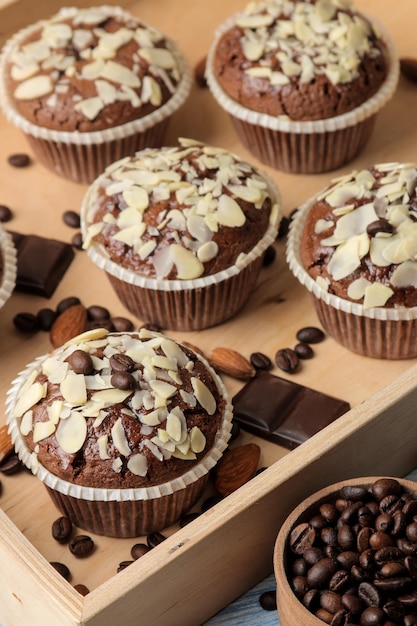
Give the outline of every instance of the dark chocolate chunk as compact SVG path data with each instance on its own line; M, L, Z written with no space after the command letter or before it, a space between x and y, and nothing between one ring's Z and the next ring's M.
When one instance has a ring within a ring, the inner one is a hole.
M16 289L25 292L50 298L60 282L74 257L74 252L71 245L54 239L50 239L34 235L23 235L12 232L13 241L17 251L17 270Z
M250 380L233 398L234 414L234 420L244 429L258 436L272 441L287 448L293 449L318 432L350 409L349 403L266 372L260 372L258 376Z

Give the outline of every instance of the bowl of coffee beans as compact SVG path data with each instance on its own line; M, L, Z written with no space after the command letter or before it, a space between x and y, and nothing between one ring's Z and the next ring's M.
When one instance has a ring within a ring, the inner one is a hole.
M367 477L343 481L324 488L306 499L289 515L279 531L274 550L274 568L277 585L277 607L281 626L320 626L324 623L334 626L417 626L417 483L404 479L388 477Z

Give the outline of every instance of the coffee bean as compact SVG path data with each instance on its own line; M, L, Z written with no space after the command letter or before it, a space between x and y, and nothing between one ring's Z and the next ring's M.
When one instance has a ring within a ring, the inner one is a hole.
M64 564L60 562L51 561L50 563L54 568L57 571L68 581L71 579L71 574L69 568Z
M272 265L275 260L276 256L276 251L274 247L272 246L268 246L264 254L263 261L262 263L263 267L267 267L271 265Z
M205 499L202 504L201 507L201 511L204 512L210 509L217 504L222 501L224 497L220 495L214 495L216 496L211 496Z
M181 529L199 517L201 515L197 512L192 512L182 516L179 521L179 525Z
M361 613L361 626L382 626L385 621L385 616L383 610L379 608L375 607L368 607Z
M316 538L316 531L309 523L303 523L298 525L291 531L289 541L291 550L295 553L299 555L303 553L307 547L311 547L314 543Z
M92 538L86 535L77 535L70 540L69 547L71 553L78 558L82 558L86 557L90 555L94 549L94 542Z
M0 462L0 472L6 475L12 475L16 474L25 469L25 467L16 454L12 453Z
M83 250L83 242L82 233L80 232L76 232L71 239L71 245L75 248L79 250Z
M120 562L118 567L117 570L118 573L123 570L134 562L133 560L128 560Z
M162 332L162 329L160 325L154 323L148 322L143 324L142 324L139 329L144 329L148 330L152 332Z
M297 355L293 349L288 348L278 350L275 356L275 361L278 367L284 371L288 373L294 373L298 369L299 365L299 359Z
M367 495L367 491L364 487L356 486L343 486L340 491L342 497L355 502L361 501L365 500Z
M77 212L70 210L63 212L63 220L66 225L72 228L80 228L80 216Z
M264 610L269 611L273 611L277 610L276 593L275 591L267 591L260 594L259 601L260 605Z
M27 312L22 312L15 315L13 319L13 323L18 330L25 333L33 333L40 329L39 328L37 316L31 313Z
M11 209L8 206L4 205L0 205L0 222L5 223L11 220L13 216Z
M87 315L89 320L109 320L110 318L110 313L108 309L103 306L97 305L93 305L87 308Z
M343 609L343 607L340 595L334 591L324 590L320 597L320 601L321 607L328 611L332 614L334 614Z
M417 543L417 522L413 522L409 524L408 524L406 528L406 535L408 539L411 543Z
M339 565L336 559L331 557L326 557L314 564L309 570L307 574L307 581L309 588L317 588L322 589L330 580L335 573L339 569Z
M366 230L367 234L371 237L375 237L379 233L386 233L391 234L394 232L394 228L392 224L387 220L382 218L377 220L367 225Z
M287 236L288 232L289 232L290 218L283 216L280 222L277 236L277 240L281 239Z
M137 543L132 546L131 551L131 555L134 560L136 560L141 557L145 554L150 551L151 548L147 545L143 543Z
M85 596L89 594L90 592L89 588L83 584L77 584L73 586L75 587L74 588L80 595Z
M88 323L88 330L102 328L107 330L107 331L111 332L115 329L114 328L112 321L109 319L103 319L99 320L90 320Z
M268 356L261 352L255 352L250 355L250 361L253 366L256 370L267 371L272 368L272 361Z
M306 343L302 342L300 342L294 347L294 351L300 359L309 359L313 357L314 356L314 352L310 345Z
M41 308L37 313L37 320L39 328L44 331L49 332L54 322L57 317L57 313L53 310L49 308Z
M162 533L158 532L152 532L154 533L150 533L147 537L147 543L148 547L153 548L155 547L164 541L165 541L166 538Z
M205 76L207 58L204 55L197 63L194 68L194 78L196 83L198 87L203 89L208 87Z
M323 341L325 337L324 332L320 329L316 327L305 327L296 332L296 337L298 341L303 342L310 344L314 344Z
M81 304L81 302L79 298L75 296L70 296L61 300L58 304L56 308L56 310L58 314L59 315L72 306L76 305Z
M358 595L361 600L368 606L373 607L379 607L381 604L381 597L380 593L374 585L368 582L361 582L358 588Z
M70 365L73 371L78 374L88 375L92 373L94 369L94 365L91 356L83 350L77 349L68 356L66 360Z
M1 481L0 482L0 497L2 495L3 487Z
M385 497L389 495L393 495L398 496L401 492L401 485L397 480L388 478L382 478L374 482L372 486L372 492L376 499L380 501Z
M129 373L125 371L117 371L112 374L110 381L112 386L120 390L132 390L136 388L137 382L135 378Z
M135 368L135 363L131 357L126 354L122 353L116 353L110 357L109 362L111 369L115 372L132 372Z
M111 321L116 332L129 332L133 331L134 327L132 321L126 318L122 317L113 317L112 316Z
M63 543L68 542L72 533L72 523L70 519L65 516L61 516L53 522L52 529L52 534L53 538L59 542Z
M17 154L13 154L8 157L8 163L14 167L18 168L22 168L27 167L30 163L31 162L30 158L27 154L21 153L15 153Z
M292 588L295 594L298 598L300 598L304 597L304 596L308 590L308 585L307 578L304 576L297 576L292 579L291 585L292 583Z

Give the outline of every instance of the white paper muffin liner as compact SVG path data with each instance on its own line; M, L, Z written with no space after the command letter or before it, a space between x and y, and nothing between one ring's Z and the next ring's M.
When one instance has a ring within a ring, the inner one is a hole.
M417 307L384 307L364 308L362 304L349 301L328 292L323 288L308 273L301 262L301 241L303 229L311 206L322 193L322 190L298 209L291 221L287 240L286 257L291 271L298 280L311 294L316 312L324 329L337 341L352 351L375 358L398 359L412 358L417 356Z
M45 360L50 357L50 353L39 357L25 367L17 376L12 383L6 397L6 422L16 452L21 460L45 486L54 502L64 513L69 515L77 525L97 533L112 536L132 537L166 527L174 522L195 503L209 478L209 474L226 450L231 435L232 423L232 408L227 391L221 379L205 359L201 355L196 355L205 365L215 382L220 395L225 401L223 419L212 447L202 459L182 475L159 485L140 488L115 489L81 486L59 478L39 463L35 454L28 448L20 431L19 420L13 416L13 411L20 389L33 371L38 371ZM59 354L63 349L54 350L54 354Z
M237 132L244 146L260 160L271 167L293 173L320 173L337 168L353 159L365 145L371 136L376 115L394 94L399 78L399 61L393 41L386 30L372 18L371 23L377 27L380 36L386 45L390 62L388 73L386 79L377 92L363 104L349 112L330 118L312 121L294 121L285 116L273 116L246 108L228 96L217 81L213 71L213 66L216 48L222 35L234 25L239 14L235 14L218 27L207 57L206 70L206 79L211 92L217 102L230 116Z
M96 266L105 271L118 296L131 313L143 320L157 324L164 328L183 331L198 330L219 324L234 316L248 299L261 269L265 250L276 240L281 214L278 210L277 222L269 225L262 239L246 255L240 255L235 264L215 274L190 280L171 280L145 277L116 263L109 258L103 246L93 242L87 249L87 253ZM95 201L96 193L105 174L102 174L89 188L84 197L80 213L83 238L86 238L87 229L97 209ZM269 192L273 201L280 206L280 193L274 181L264 173L261 174L268 184Z
M181 79L170 99L164 104L146 116L121 125L99 131L85 132L48 129L32 123L18 112L10 98L6 84L6 68L9 56L24 38L44 25L47 20L41 20L36 23L26 27L19 31L6 42L0 56L0 105L7 119L24 133L36 155L44 165L58 174L82 183L90 183L104 170L106 166L128 154L133 154L136 150L152 145L161 145L169 119L184 103L188 97L192 86L192 72L186 59L176 43L163 33L165 39L169 40L181 70ZM108 14L121 18L134 16L117 6L102 5ZM75 7L65 7L58 12L62 19L74 16L79 9Z
M16 283L17 267L17 254L11 237L0 225L0 253L3 263L3 268L0 283L0 308L5 304L12 294Z

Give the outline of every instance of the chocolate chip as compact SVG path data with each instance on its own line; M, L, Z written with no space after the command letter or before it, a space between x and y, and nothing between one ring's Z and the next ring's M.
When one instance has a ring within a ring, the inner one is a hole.
M66 225L72 228L80 228L80 216L77 212L69 210L64 212L63 216L63 220Z
M58 304L56 310L58 314L59 315L72 306L76 305L81 304L81 300L76 296L70 296L61 300Z
M83 350L77 349L68 356L66 360L70 365L72 369L75 373L80 374L86 375L91 374L94 369L93 361L90 355Z
M289 232L290 218L284 216L281 220L279 226L277 237L277 239L280 239L285 237L288 233Z
M122 317L113 317L112 316L111 321L116 332L129 332L133 331L134 327L132 321L126 318Z
M256 370L260 370L267 371L272 368L272 361L268 356L261 352L255 352L250 355L250 361L253 366Z
M57 312L49 308L44 308L39 310L36 317L38 322L39 328L44 331L49 332L57 316Z
M278 350L275 357L275 361L278 367L282 370L288 373L294 373L298 369L299 365L299 359L295 351L289 348L287 348Z
M74 584L74 589L83 596L85 596L89 594L90 592L89 588L83 584L76 584L75 586Z
M260 605L264 610L268 611L272 611L277 609L276 595L276 591L266 591L260 595L259 600Z
M316 327L304 327L297 332L296 337L299 342L304 342L309 344L313 344L318 343L324 340L325 336L323 331Z
M64 543L68 541L72 533L72 523L70 519L65 516L61 516L53 522L52 529L52 535L55 540L59 542Z
M71 245L75 248L79 250L82 250L83 246L83 241L81 232L77 232L71 239Z
M51 561L50 563L54 568L57 571L68 581L70 580L71 576L71 574L69 568L64 564L60 562Z
M110 313L108 309L102 306L98 305L93 305L87 308L87 313L88 319L93 320L106 320L110 319Z
M23 168L28 166L31 162L30 158L27 154L23 153L15 153L17 154L13 154L8 157L8 163L14 167L19 168Z
M145 554L150 551L151 548L147 545L143 543L137 543L132 546L131 551L131 555L134 560L136 560L141 557Z
M78 558L82 558L86 557L90 555L94 549L94 542L92 538L86 535L77 535L72 538L69 544L69 548L71 553Z
M8 206L4 205L0 205L0 222L4 223L9 221L12 219L13 215L11 210Z
M13 323L17 329L23 332L28 333L32 333L36 332L39 328L37 316L31 313L27 312L21 312L16 314L13 319Z

